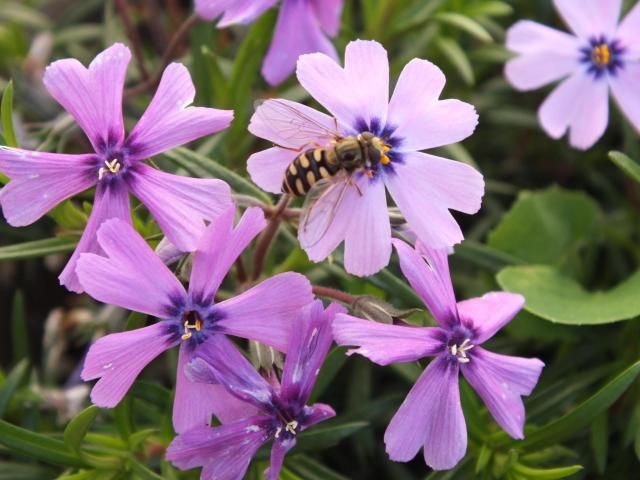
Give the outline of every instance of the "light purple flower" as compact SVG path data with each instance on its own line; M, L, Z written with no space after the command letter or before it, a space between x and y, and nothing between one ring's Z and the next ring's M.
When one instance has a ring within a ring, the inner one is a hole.
M483 400L496 421L512 438L523 439L525 413L521 396L530 394L535 386L544 365L540 360L508 356L493 353L479 347L515 316L525 302L521 295L504 292L492 292L480 297L456 303L450 278L446 252L426 249L419 244L418 252L402 241L393 240L400 258L401 269L411 285L421 297L440 327L420 327L389 325L368 321L342 314L336 317L333 330L338 345L355 345L359 348L347 352L360 354L381 365L419 360L427 356L435 356L409 393L387 428L385 435L386 450L393 461L410 461L423 446L426 464L437 470L450 469L464 456L467 444L466 428L460 401L458 378L460 371ZM422 255L428 256L428 264Z
M75 155L48 153L4 147L0 147L0 171L12 179L0 193L0 202L5 217L12 226L30 225L62 201L92 187L97 187L93 209L85 230L76 249L60 277L60 282L72 291L82 292L75 270L77 260L82 252L100 253L96 232L101 223L110 218L119 218L131 224L129 192L135 195L149 210L171 242L184 251L193 251L206 225L232 204L230 189L225 182L214 179L193 179L164 173L145 164L144 160L172 148L226 128L232 119L233 111L188 106L194 99L195 91L188 71L183 65L174 63L166 67L155 96L131 133L125 138L122 103L126 69L131 57L129 49L121 44L115 44L95 57L88 69L74 59L63 59L50 64L44 76L44 83L49 92L75 119L86 134L96 153Z
M242 480L254 453L267 441L273 440L270 466L265 475L268 480L278 480L286 453L295 446L297 434L322 421L332 417L336 414L330 406L322 404L306 405L320 369L332 342L331 323L336 314L346 310L335 303L324 310L320 301L316 301L299 314L296 323L296 333L292 336L283 371L281 384L274 378L268 382L256 372L246 359L222 336L216 336L217 348L197 353L187 368L188 375L195 381L218 383L225 386L231 394L246 405L249 412L245 417L231 422L225 422L219 427L200 427L179 435L168 447L167 458L182 470L203 466L201 480Z
M374 274L389 263L391 252L391 230L388 215L385 186L413 231L423 241L436 249L462 242L463 235L449 208L471 214L480 208L484 187L483 176L469 165L420 152L463 140L473 132L477 123L477 115L472 105L456 100L438 100L446 82L442 70L426 60L415 59L408 63L401 74L392 97L389 102L389 66L385 49L377 41L358 41L350 42L346 49L344 69L323 53L302 55L298 62L297 75L303 87L332 114L334 118L303 105L283 100L268 100L259 106L248 129L255 135L273 142L277 146L252 155L248 162L248 169L254 182L267 191L280 194L285 171L301 150L330 146L334 139L329 132L337 130L342 137L369 131L382 139L390 149L386 154L390 162L372 165L368 171L357 170L351 178L351 184L338 203L344 182L337 182L325 193L312 210L309 221L299 229L299 238L311 261L322 261L344 241L345 245L344 261L347 272L360 276ZM326 217L331 215L336 219L330 222Z
M120 401L144 367L161 353L175 346L180 346L173 414L174 429L180 432L197 425L207 425L213 412L223 420L229 415L227 397L220 386L191 383L184 375L184 365L198 352L215 350L225 334L256 340L282 351L287 350L292 328L292 315L313 300L310 283L303 275L289 272L273 276L239 295L216 304L214 297L228 271L246 247L266 225L262 211L257 208L248 208L234 230L235 207L231 207L208 226L194 255L188 291L128 223L118 219L106 221L98 230L98 240L106 256L83 253L78 262L77 271L81 284L89 294L100 301L157 317L161 321L145 328L107 335L92 345L87 355L82 373L83 380L99 379L91 394L92 401L102 407L113 407Z
M272 41L262 67L262 76L272 85L277 85L286 79L294 70L298 57L304 53L323 52L337 60L337 52L327 37L335 37L339 31L343 0L283 0ZM234 24L247 24L252 22L270 8L276 4L278 0L195 0L195 12L204 19L213 21L219 18L218 27L227 27Z
M507 63L505 70L507 78L514 87L520 90L536 89L554 81L565 79L547 98L539 109L538 116L543 129L553 138L560 139L568 130L570 146L583 150L589 148L605 133L609 115L609 87L619 107L636 129L640 130L640 91L637 86L640 79L640 3L636 5L622 22L618 24L623 0L553 0L556 8L575 35L568 34L531 21L520 21L510 28L507 34L506 47L519 55Z

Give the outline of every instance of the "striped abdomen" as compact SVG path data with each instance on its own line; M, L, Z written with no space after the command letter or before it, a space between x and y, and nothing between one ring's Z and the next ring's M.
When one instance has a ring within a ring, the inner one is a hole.
M282 192L295 196L303 196L307 194L313 185L323 178L328 178L336 174L340 167L336 159L335 152L331 150L327 150L318 148L308 150L300 154L289 166L285 172L282 187Z

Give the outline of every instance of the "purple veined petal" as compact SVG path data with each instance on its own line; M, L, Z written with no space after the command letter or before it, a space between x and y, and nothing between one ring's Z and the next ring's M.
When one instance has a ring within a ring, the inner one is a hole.
M343 6L343 0L311 0L312 5L319 23L326 34L332 37L335 37L339 31L340 27L340 22Z
M388 215L386 194L384 182L380 179L371 180L363 175L361 179L355 181L363 195L358 194L357 206L350 215L346 230L344 256L344 265L347 272L357 276L368 276L376 273L389 264L391 253L391 227Z
M305 406L304 411L305 418L303 424L301 427L301 432L321 422L329 419L335 417L336 413L332 407L328 405L320 403L316 403L311 406Z
M392 460L405 462L413 459L423 445L426 464L435 470L444 470L453 468L465 454L467 445L467 431L460 401L458 379L458 362L450 362L445 355L431 362L411 390L388 426L384 437L387 452Z
M97 231L104 221L114 218L119 219L131 225L131 217L128 191L121 184L114 182L110 183L100 182L97 185L93 208L84 231L76 248L59 277L59 282L69 290L78 293L83 293L83 288L76 273L77 263L82 253L101 253L102 250L98 242Z
M184 65L177 63L171 63L164 71L158 88L151 102L127 139L126 144L129 151L130 158L137 160L143 160L147 158L213 133L218 132L228 127L233 117L233 111L202 107L189 107L195 97L195 89L188 70Z
M193 357L186 369L187 378L193 381L221 384L233 395L240 400L250 404L263 411L270 411L271 403L275 393L271 386L254 368L249 362L224 335L213 335L193 352Z
M294 324L295 318L299 310L312 302L314 298L309 281L302 275L292 272L287 272L273 276L241 294L217 304L222 318L216 325L223 333L257 341L271 346L282 352L287 352L292 333L297 328Z
M226 8L236 0L220 0L216 1L212 0L194 0L194 9L196 14L201 18L208 21L214 21L223 14Z
M235 0L226 7L224 15L218 23L218 28L225 28L234 24L248 24L252 22L266 11L277 3L277 0Z
M280 480L280 472L281 472L286 454L296 445L296 438L292 436L290 437L284 437L274 440L271 450L270 457L270 466L265 470L264 475L265 480Z
M36 221L62 201L93 186L98 181L95 156L91 155L74 155L34 152L10 147L0 146L0 171L12 180L0 191L0 204L7 222L14 227L26 226Z
M81 376L84 381L100 379L91 391L92 402L101 407L111 408L117 405L122 399L144 367L163 352L177 344L172 333L162 321L153 325L135 330L112 334L102 337L91 346L86 356Z
M489 292L481 297L469 299L458 303L457 308L460 321L474 331L473 343L478 344L483 343L492 337L504 326L511 321L516 314L521 310L525 302L525 298L521 295L508 292Z
M299 312L295 327L296 331L291 338L291 344L286 357L282 375L281 396L291 402L295 399L298 404L305 404L310 396L318 374L333 340L331 325L337 313L345 313L347 309L336 303L332 303L325 311L321 301L317 300Z
M290 164L301 152L284 149L277 147L273 147L253 154L248 158L247 169L253 182L257 184L262 189L271 193L278 194L282 193L282 186L286 169Z
M89 253L83 253L78 260L77 273L81 284L88 294L100 301L161 318L171 317L175 302L186 301L186 293L180 282L129 223L118 219L112 219L103 222L97 233L99 245L106 256Z
M242 480L253 456L256 452L268 439L268 433L264 427L267 417L255 416L242 420L213 428L209 427L200 427L178 435L170 444L166 453L166 458L179 468L183 470L204 466L201 479L232 480Z
M411 228L423 242L433 248L449 247L463 240L463 235L457 222L450 213L449 209L457 210L468 214L476 213L480 208L484 191L484 180L482 174L467 164L419 152L403 153L403 161L393 165L395 172L386 175L385 182L394 201L401 211Z
M593 146L604 133L607 127L609 114L608 83L605 78L594 79L593 76L583 71L579 71L560 84L547 98L540 107L538 114L539 120L546 133L553 138L560 139L569 129L569 141L571 146L577 149L585 150Z
M332 141L337 130L336 120L328 115L296 102L283 99L268 99L261 103L257 108L250 121L249 130L255 136L268 140L281 147L295 149L297 152L290 152L299 155L301 149L325 145ZM285 174L283 168L281 174Z
M622 21L619 26L616 35L616 37L621 43L625 49L624 58L628 60L640 60L640 4L636 4L629 12Z
M183 433L189 429L209 425L212 413L224 424L256 415L257 411L253 406L238 399L226 391L223 385L191 381L185 374L185 367L191 359L191 354L183 343L180 347L176 376L176 390L173 408L173 425L176 433Z
M554 5L567 24L575 34L586 40L595 37L605 36L611 38L616 31L617 25L621 10L622 4L622 0L582 0L577 2L574 0L554 0Z
M640 92L638 88L638 79L640 79L640 63L636 62L630 63L625 64L624 68L618 71L616 75L612 75L609 80L612 92L617 104L631 124L635 127L636 130L640 131ZM640 8L636 8L639 12L638 16L640 17Z
M439 354L446 345L446 335L438 328L420 328L408 326L388 325L339 313L333 323L333 334L338 345L359 347L348 351L347 355L357 354L362 355L382 366L398 363L416 361L425 357Z
M155 252L159 257L165 265L170 265L176 262L186 254L180 250L167 239L167 237L163 237L156 247Z
M43 80L44 84L48 91L75 119L84 131L97 152L103 151L106 146L120 145L124 138L124 128L122 110L122 99L127 67L131 57L131 52L124 44L116 43L99 54L91 63L88 69L75 59L66 59L55 61L47 67Z
M458 318L455 298L449 272L447 250L425 250L422 246L420 253L401 240L394 239L393 243L397 250L403 275L406 277L412 287L421 297L439 325L447 330L458 323ZM428 253L428 264L422 255Z
M263 76L270 85L274 86L279 84L293 73L299 56L306 53L322 52L337 61L338 56L335 48L325 35L316 17L312 4L308 1L290 0L283 0L280 10L273 38L261 70Z
M185 177L167 173L143 164L139 164L131 168L127 181L132 192L149 210L169 240L179 249L186 252L194 251L206 228L205 221L212 221L233 205L230 188L225 181L214 179L202 179Z
M192 298L197 298L201 300L212 299L227 273L237 259L248 245L266 225L264 215L261 209L256 207L248 208L242 216L237 226L233 230L233 222L235 214L235 206L232 206L209 225L201 238L193 260L193 265L190 280L189 293Z
M466 379L482 399L497 422L511 437L518 439L524 438L523 430L525 419L524 407L521 396L530 394L537 383L543 367L544 363L537 359L516 357L496 354L480 348L475 348L469 362L462 365L461 369Z

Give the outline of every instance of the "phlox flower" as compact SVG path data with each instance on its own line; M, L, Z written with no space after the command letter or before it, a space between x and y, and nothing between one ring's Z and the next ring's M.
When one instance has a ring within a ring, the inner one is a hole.
M316 301L301 312L296 321L296 332L292 336L280 382L274 377L269 382L259 375L245 358L222 335L216 338L217 348L198 353L186 369L192 380L218 383L225 386L231 394L244 403L246 412L250 412L218 427L199 427L183 433L174 439L167 449L167 459L183 470L203 466L201 480L242 480L253 456L262 445L272 439L270 466L265 476L267 480L278 480L286 453L295 446L297 434L318 423L334 416L335 412L330 406L322 404L307 405L316 378L332 342L331 322L336 314L345 311L343 307L333 303L324 311L321 301Z
M44 75L44 84L50 94L72 115L88 137L95 152L75 155L39 152L0 146L0 171L12 180L0 191L0 204L7 222L14 226L30 225L62 201L92 187L96 188L93 208L84 232L76 249L60 276L60 282L72 291L82 292L75 271L77 260L83 252L101 252L95 233L103 221L114 217L131 224L129 193L135 195L149 210L169 240L183 251L193 251L206 225L232 204L230 189L225 182L214 179L195 179L164 173L146 164L144 160L177 146L226 128L232 120L233 111L188 106L194 100L195 90L187 68L177 63L169 65L164 72L156 94L133 130L125 137L122 102L126 71L131 55L130 50L122 44L115 44L95 57L87 69L75 59L62 59L49 65Z
M521 295L504 292L492 292L480 297L456 303L450 278L446 252L426 249L418 244L418 252L400 240L393 240L399 255L402 272L422 299L438 323L439 327L418 327L380 324L340 313L334 321L334 334L338 345L354 345L359 347L347 353L358 353L381 365L416 361L428 356L435 356L411 390L391 421L385 433L386 450L393 461L410 461L423 447L426 464L437 470L453 468L464 455L467 447L467 432L460 401L458 379L460 371L483 400L496 421L512 438L523 439L525 413L521 396L530 394L535 386L544 365L540 360L501 355L490 352L480 346L511 320L524 304L524 299Z
M354 171L350 178L337 181L320 198L310 212L308 222L301 222L298 236L310 259L317 262L323 260L344 241L344 266L349 273L361 276L374 274L389 263L391 252L391 231L386 195L388 191L410 227L422 241L433 247L446 247L462 241L463 235L449 208L471 214L480 208L484 187L483 176L469 165L420 152L463 140L473 132L477 123L477 115L473 106L458 100L438 100L445 85L445 76L439 68L426 60L414 59L406 65L389 100L389 67L386 50L378 42L357 40L346 47L344 69L331 58L321 53L302 55L298 61L297 76L302 85L333 117L297 103L284 100L267 100L259 106L248 128L254 135L273 142L276 146L252 155L248 161L248 170L254 182L267 191L280 194L285 172L292 161L303 151L317 147L333 149L337 137L356 136L364 132L372 133L384 146L379 161ZM350 185L343 193L345 181Z
M105 256L87 253L81 254L77 269L79 279L86 292L98 300L157 317L160 321L144 328L108 335L99 339L89 349L81 375L84 380L99 379L91 393L91 400L100 407L113 407L120 401L144 367L161 353L176 346L180 346L173 413L174 428L180 432L197 425L207 425L213 413L225 420L231 407L222 386L192 383L185 377L184 367L196 353L216 350L225 334L256 340L286 352L293 325L291 316L313 300L310 283L301 274L289 272L276 275L232 298L216 304L214 297L228 271L245 248L266 225L262 210L252 207L245 212L237 226L233 228L235 207L230 207L208 226L194 254L188 291L147 244L128 223L118 219L107 220L98 231L98 240Z
M640 130L640 91L637 86L640 79L640 4L636 4L624 20L618 23L623 0L554 0L554 5L571 30L573 35L527 20L519 21L508 30L506 44L507 48L519 55L506 64L505 73L510 83L519 90L533 90L555 81L562 80L560 84L547 98L538 111L539 120L544 130L553 138L559 139L569 130L569 145L582 150L590 148L605 133L609 116L609 88L621 110L636 129Z
M294 70L298 57L304 53L322 52L337 60L337 52L327 37L335 37L339 31L343 0L282 0L279 14L273 38L262 67L262 76L272 85L277 85L286 79ZM217 25L221 28L236 24L249 24L276 4L278 0L195 0L195 10L200 17L211 21L220 18Z

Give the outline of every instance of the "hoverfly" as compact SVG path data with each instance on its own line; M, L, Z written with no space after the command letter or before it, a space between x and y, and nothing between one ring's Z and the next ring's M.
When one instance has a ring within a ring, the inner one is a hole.
M371 178L378 164L386 165L391 161L387 155L390 148L383 139L370 132L345 136L338 131L337 119L326 116L314 118L311 108L281 99L272 99L261 102L256 112L269 126L271 131L287 145L296 145L296 147L275 145L283 148L300 152L283 173L282 192L296 197L305 197L300 222L299 237L303 248L310 248L317 244L327 232L332 223L349 187L354 187L358 194L362 195L354 175L361 173Z

